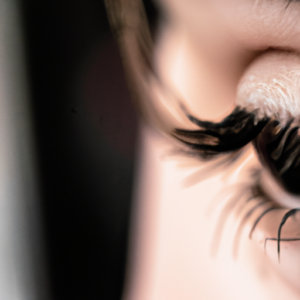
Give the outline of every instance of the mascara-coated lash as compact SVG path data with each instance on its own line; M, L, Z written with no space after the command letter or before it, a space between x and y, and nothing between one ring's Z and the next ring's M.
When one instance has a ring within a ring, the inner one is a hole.
M249 112L237 106L232 113L221 121L222 122L217 123L199 120L191 115L186 111L185 112L190 121L200 127L202 129L194 130L174 129L173 136L182 142L201 157L208 158L215 156L219 154L232 152L240 149L249 143L258 136L270 119L268 118L263 119L256 122L254 114Z
M237 151L252 141L258 153L263 165L270 170L277 182L282 185L288 192L299 195L300 193L300 185L298 182L298 177L300 170L300 120L291 119L283 125L278 120L271 118L264 118L257 121L255 112L250 113L240 107L236 107L231 114L218 123L202 121L192 116L185 110L187 116L191 122L199 126L200 130L192 130L174 129L173 136L182 142L196 154L202 158L211 158L221 154ZM253 191L260 192L261 196L264 200L247 213L251 215L253 211L265 203L269 203L272 205L266 208L258 217L253 225L249 235L250 238L260 220L274 210L284 208L277 205L265 194L258 181L252 187ZM278 258L280 261L280 246L282 229L287 220L298 212L300 208L294 208L285 213L278 228L278 232L277 237L265 239L265 243L269 240L277 240L277 245ZM253 192L249 199L254 199L256 193ZM296 238L287 240L293 241L300 240Z
M270 121L254 141L254 144L264 166L268 168L279 183L288 192L295 195L300 195L300 186L299 182L300 168L300 143L299 126L300 124L293 119L291 119L286 125L282 126L278 121L274 120Z
M298 177L300 173L300 120L291 119L283 125L276 119L267 117L257 120L254 112L249 112L237 106L231 114L218 123L199 120L184 110L187 116L191 122L199 126L199 130L176 129L172 132L174 137L185 144L188 148L201 158L209 159L221 154L233 152L242 148L252 141L265 168L269 169L279 184L292 194L300 195L300 185L298 182Z

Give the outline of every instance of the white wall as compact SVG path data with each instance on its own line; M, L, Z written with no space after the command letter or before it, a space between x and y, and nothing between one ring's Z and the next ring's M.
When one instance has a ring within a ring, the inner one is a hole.
M28 93L26 89L26 78L24 64L24 56L21 31L16 0L0 0L0 300L25 300L46 299L47 294L44 275L45 271L42 256L42 241L39 230L38 209L37 204L38 197L36 176L34 160L34 147L32 138L28 100Z

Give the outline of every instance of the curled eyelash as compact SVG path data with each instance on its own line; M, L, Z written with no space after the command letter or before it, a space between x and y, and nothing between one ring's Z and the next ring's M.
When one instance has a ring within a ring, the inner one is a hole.
M270 240L277 241L277 249L278 261L280 264L280 249L281 251L280 242L283 241L299 241L300 239L300 238L281 238L281 235L283 227L288 219L294 216L299 210L300 212L300 208L295 208L287 211L283 216L281 220L280 224L278 228L277 237L275 238L265 238L264 247L265 251L266 249L266 243ZM260 190L261 196L268 201L267 202L267 203L271 203L272 205L264 210L255 221L251 229L249 234L249 238L251 239L256 227L263 217L265 216L272 211L281 209L281 210L285 209L285 208L275 204L273 202L264 191L260 184L258 176L255 186L256 189Z
M300 134L299 136L300 124L299 120L292 119L284 125L280 124L277 120L273 120L268 123L260 135L254 140L254 144L264 166L266 166L276 179L279 184L287 191L295 195L300 195L300 187L297 180L300 170Z
M277 246L278 260L280 263L280 250L281 232L284 225L288 219L296 214L296 212L300 211L300 208L295 208L297 209L292 209L287 212L283 217L279 226L278 230L277 241Z
M298 184L296 175L300 173L300 118L296 119L291 119L284 124L273 118L266 117L258 120L254 112L249 112L237 106L230 115L218 123L199 120L183 109L190 121L198 126L199 130L176 129L172 132L174 137L185 145L190 153L200 158L208 160L220 155L237 152L251 142L253 142L262 163L273 175L277 181L284 189L293 194L300 195L300 187Z
M251 142L254 144L255 148L258 153L263 166L269 170L280 185L287 191L300 196L300 187L296 181L297 177L296 174L300 172L300 119L292 118L284 124L274 118L265 117L258 120L255 112L249 112L242 108L237 106L231 114L218 123L199 120L193 116L183 107L184 112L190 121L199 127L199 130L174 129L173 136L184 144L196 156L203 159L211 159L222 154L237 153L241 149ZM234 255L236 255L238 247L240 235L244 225L254 212L265 204L269 204L256 219L253 224L248 237L251 239L256 227L263 217L275 210L284 208L275 204L264 192L257 180L252 187L252 194L248 200L244 203L245 205L259 196L264 199L248 210L243 217L237 230L234 242ZM221 233L226 221L226 215L235 208L238 202L239 195L229 201L222 211L216 228L216 235ZM287 220L298 212L300 208L295 208L290 210L284 215L278 228L277 243L278 261L280 261L280 242L287 239L281 239L281 235L282 229ZM219 239L215 238L212 248L213 255L218 247ZM274 238L268 238L265 240L276 239Z
M192 151L202 158L209 159L223 153L229 153L240 149L245 146L258 136L258 135L263 129L269 121L269 117L261 120L256 121L254 113L250 113L238 106L234 110L228 117L224 118L221 122L217 123L199 120L191 115L186 111L184 111L191 122L200 127L200 130L193 130L175 129L173 133L174 137L185 144Z

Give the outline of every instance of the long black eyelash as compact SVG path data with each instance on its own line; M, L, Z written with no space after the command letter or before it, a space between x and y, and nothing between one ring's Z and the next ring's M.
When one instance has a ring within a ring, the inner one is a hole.
M224 153L236 152L252 141L260 157L262 162L272 173L279 183L283 185L287 191L296 194L300 194L300 187L297 182L292 181L297 178L296 173L300 173L300 125L292 119L283 126L276 120L267 117L256 121L255 112L250 113L240 107L236 107L230 115L218 123L199 120L187 112L183 106L183 109L190 121L199 127L199 130L194 130L174 129L173 136L185 144L195 156L208 159ZM265 203L274 203L266 195L260 187L257 181L253 188L261 191L263 198L268 200L260 202L251 209L247 213L242 220L236 234L233 251L237 254L239 235L244 223L254 212L257 209ZM277 243L278 261L280 261L280 241L287 240L293 241L298 239L281 239L281 232L283 227L287 220L297 212L300 208L296 208L287 212L283 217L278 229ZM231 199L222 212L217 226L217 230L215 236L221 231L226 219L226 214L236 206L238 197ZM272 206L265 209L256 219L249 233L250 240L253 233L261 219L269 213L282 207L272 204ZM219 239L215 239L212 245L212 252L215 252L218 247ZM255 193L246 202L246 203L256 198Z
M256 228L256 227L261 219L268 213L274 210L279 209L281 208L275 207L271 207L262 212L258 218L257 218L252 227L249 234L249 238L252 239L252 237L253 233Z
M256 122L255 114L248 112L240 107L236 107L233 112L219 123L215 123L206 121L202 121L185 112L190 121L200 127L202 129L194 130L175 129L172 135L182 142L189 148L203 158L210 158L220 154L232 152L240 149L249 143L259 135L270 119L268 118L263 119Z
M296 212L300 211L300 208L296 208L288 211L283 217L278 229L277 242L277 246L278 260L280 263L280 250L281 232L283 227L287 220L292 216L296 214Z
M299 122L292 119L283 126L277 121L273 120L268 123L261 134L255 139L254 144L260 156L262 163L269 169L280 185L281 185L289 192L293 194L300 195L300 187L298 183L298 177L300 170L300 147Z
M266 244L268 240L276 240L277 242L277 246L278 262L280 262L280 242L283 241L299 241L300 239L300 238L283 238L282 240L281 235L282 229L284 225L289 218L293 216L299 211L300 211L300 208L294 208L285 213L286 214L282 217L281 222L278 228L277 238L266 238L264 247L266 250ZM262 218L267 214L272 211L279 209L284 209L284 208L277 205L272 204L272 207L270 207L263 211L256 220L251 229L249 235L250 240L254 231L256 227ZM272 199L269 198L264 191L260 185L259 180L257 180L255 186L255 190L258 190L258 193L260 193L260 196L266 200L266 203L272 203ZM256 179L259 179L259 174L256 174Z
M282 185L289 193L300 195L300 186L298 183L298 176L300 172L300 122L293 119L290 120L283 125L277 120L266 117L257 121L255 116L255 112L250 113L240 107L236 107L230 115L218 123L199 120L193 116L183 107L185 113L191 122L199 126L200 130L194 130L174 129L173 136L187 146L189 153L204 159L210 159L218 155L238 151L250 142L253 142L262 162L266 168L270 170L280 185Z
M253 224L249 233L249 239L252 239L253 232L254 232L258 224L264 216L266 216L268 213L278 209L282 209L282 208L275 204L265 192L260 183L260 176L261 172L260 171L256 171L252 176L254 177L255 182L252 187L252 194L254 198L260 197L266 201L266 203L270 203L271 205L272 206L267 208L258 216Z
M191 122L199 126L200 130L194 130L174 129L173 136L187 146L189 152L200 158L209 159L218 155L238 151L249 143L253 141L255 147L263 164L268 168L280 184L290 193L300 195L300 186L298 183L298 175L300 172L300 122L293 119L283 125L278 120L267 118L268 117L256 121L255 112L250 113L240 107L236 107L230 115L218 123L199 120L193 116L183 107L184 111Z

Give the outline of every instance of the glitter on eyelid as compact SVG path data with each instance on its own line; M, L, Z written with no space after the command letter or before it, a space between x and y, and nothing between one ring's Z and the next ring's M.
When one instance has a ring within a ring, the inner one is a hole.
M244 108L249 112L255 112L257 118L269 117L270 118L274 117L283 123L289 119L300 115L300 57L298 54L286 51L271 51L264 54L254 61L248 68L237 87L237 95L236 104Z
M280 73L270 80L268 77L266 81L254 76L246 77L241 83L238 88L237 97L237 104L249 111L257 111L257 117L261 118L265 116L270 117L276 116L282 121L286 121L291 116L295 116L300 115L300 71L285 71L284 73Z

